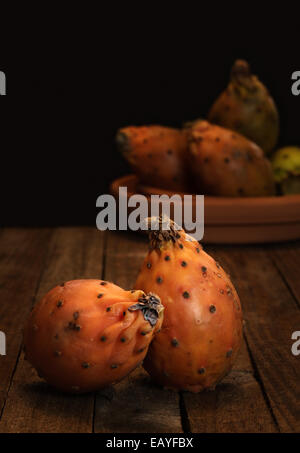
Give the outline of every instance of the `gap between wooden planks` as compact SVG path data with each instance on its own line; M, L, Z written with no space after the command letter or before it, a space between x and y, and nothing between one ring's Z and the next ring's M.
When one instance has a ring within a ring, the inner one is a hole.
M51 237L51 231L47 229L40 230L34 229L22 229L13 228L1 230L0 243L0 330L6 333L7 355L0 357L1 362L0 371L0 419L3 410L7 394L10 387L12 377L18 358L22 341L22 331L25 319L29 312L41 275L48 248L48 242Z
M277 427L268 406L272 402L262 393L263 383L255 380L247 349L244 347L235 368L231 374L215 391L198 395L183 394L180 405L178 394L160 389L149 382L149 378L143 370L139 369L127 379L114 387L98 393L94 409L94 395L80 396L66 396L52 390L32 373L29 366L21 356L13 378L0 425L0 432L90 432L93 424L96 432L181 432L183 428L196 432L275 431ZM27 285L38 286L37 299L59 281L82 277L100 278L103 271L102 263L105 262L105 278L127 288L132 286L147 248L146 242L137 236L117 233L108 233L104 236L93 228L63 228L55 230L52 236L49 231L20 233L18 242L9 231L7 238L9 246L5 251L10 251L10 272L14 272L15 264L19 262L21 267L20 282L25 286L21 296L25 300L29 290ZM13 309L21 310L15 322L22 324L29 311L29 302L22 305L18 302ZM21 337L20 333L9 372L6 371L6 393L10 384L9 380L18 356L18 346ZM229 259L228 268L235 268L225 248L224 265ZM33 265L26 276L23 268L27 266L32 255ZM108 236L107 252L103 254L104 240ZM27 233L28 247L21 248ZM7 290L13 289L15 282L14 276ZM12 322L8 311L7 316L8 324ZM0 267L1 274L6 267ZM15 335L15 330L13 325L11 331ZM247 250L240 253L243 257Z
M20 233L16 238L13 231L7 233L7 239L11 244L15 244L12 250L11 265L6 274L12 273L7 294L11 299L7 302L7 324L12 321L11 332L18 332L18 342L13 351L9 350L9 357L14 357L14 363L17 357L21 339L21 331L33 301L33 296L36 288L36 300L38 300L50 289L61 282L77 278L102 278L104 235L94 228L59 228L54 230L52 236L47 236L44 230ZM94 394L80 396L64 395L52 389L40 379L32 369L22 353L18 361L0 423L0 432L91 432L93 423ZM46 259L39 258L46 249ZM4 243L0 240L0 251ZM1 279L4 274L1 266ZM27 245L22 247L23 239ZM19 281L24 285L18 287ZM18 320L13 320L16 315ZM14 277L18 278L17 282Z
M95 432L110 433L140 433L144 432L155 433L178 433L182 432L181 418L178 393L163 390L151 383L149 377L141 366L136 371L115 386L98 393L96 398L94 428ZM110 280L127 289L132 289L139 269L147 250L147 244L145 238L131 234L109 232L106 253L105 279Z
M264 397L260 386L255 377L247 349L244 343L238 362L233 371L214 392L205 392L197 395L184 393L180 400L178 393L164 390L153 385L145 371L141 368L112 389L98 393L95 410L95 432L179 432L183 431L202 432L276 432L277 428ZM110 233L107 246L106 259L105 278L114 281L124 287L131 288L147 250L147 245L140 237L128 234Z
M300 409L299 405L300 395L300 367L299 358L292 355L291 350L292 342L291 338L292 332L299 330L300 322L300 314L299 307L295 300L295 296L299 295L299 284L297 275L299 275L299 243L284 245L277 245L262 247L258 246L232 247L219 247L214 250L219 260L232 275L242 301L246 322L244 330L255 368L257 378L260 382L268 404L280 432L300 432ZM289 272L292 263L291 256L293 256L294 264L293 270ZM277 267L273 266L276 259ZM289 281L289 288L285 283ZM294 294L289 291L290 286Z

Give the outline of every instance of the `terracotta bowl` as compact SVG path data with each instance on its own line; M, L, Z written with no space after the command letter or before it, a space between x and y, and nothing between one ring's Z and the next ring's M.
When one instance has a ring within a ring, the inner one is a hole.
M203 242L208 243L259 243L285 241L300 239L300 195L289 195L287 196L244 198L229 198L205 196L204 201L204 221L205 225ZM127 198L135 194L143 194L149 198L152 194L157 195L165 194L171 196L175 194L171 191L140 185L135 175L127 175L112 182L110 188L111 192L118 200L119 194L119 187L127 187ZM195 196L191 204L195 205ZM186 195L183 193L177 193L181 196Z

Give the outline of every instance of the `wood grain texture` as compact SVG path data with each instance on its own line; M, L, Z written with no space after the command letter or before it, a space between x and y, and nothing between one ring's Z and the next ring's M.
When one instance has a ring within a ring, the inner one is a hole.
M33 301L44 265L45 258L48 250L48 243L52 233L47 229L40 230L32 229L7 229L1 231L0 241L0 330L6 334L7 356L0 356L0 419L11 380L18 358L21 347L22 339L22 331L25 319L28 315Z
M7 356L0 357L0 432L81 432L128 433L155 432L159 433L204 432L300 432L300 361L291 352L291 333L300 329L300 242L262 246L211 246L206 248L230 274L240 296L243 307L245 322L244 334L246 340L233 370L213 392L204 392L198 395L166 391L153 384L142 366L120 383L95 394L76 396L62 394L52 389L39 378L20 352L23 326L33 303L55 285L67 280L78 278L104 278L128 289L132 287L147 249L146 237L127 233L107 232L101 233L94 228L77 228L39 229L9 229L0 231L0 329L7 334Z
M277 425L273 418L263 394L261 387L255 376L255 372L252 365L245 341L244 341L236 363L230 374L216 387L215 391L209 391L194 395L186 393L183 394L189 424L192 432L215 432L219 433L234 432L248 433L255 432L278 432ZM222 264L219 257L212 248L205 247L205 250L217 259Z
M96 399L94 428L96 432L112 433L116 432L127 433L177 433L182 432L182 428L178 393L163 390L151 383L149 377L141 366L136 371L114 387L98 393ZM142 237L118 233L109 233L106 255L105 279L113 281L124 288L129 289L133 286L139 269L147 250L147 241Z
M267 402L281 432L300 432L300 409L299 405L300 395L300 366L299 357L293 356L291 349L292 344L291 333L299 329L300 323L300 312L293 297L272 261L268 250L261 247L221 247L217 249L217 255L219 262L224 264L225 269L230 270L240 296L245 314L245 333L257 376L260 381Z
M31 368L22 353L16 370L5 406L0 426L0 432L91 432L93 421L94 395L90 394L81 396L64 395L52 389L41 380ZM94 228L60 228L55 230L49 243L44 239L44 243L49 249L46 261L43 267L43 272L38 289L36 300L38 300L54 286L68 280L79 278L102 278L103 250L103 235ZM27 257L27 266L31 268L31 261L39 252L37 247L32 250L32 258ZM24 304L29 311L31 301L22 299Z
M183 393L183 397L186 409L189 424L191 432L200 433L241 433L264 432L277 432L277 428L264 398L259 384L255 379L253 371L245 342L244 342L237 361L231 373L218 385L214 391L207 391L197 394Z
M293 243L274 245L266 249L269 256L278 270L286 284L295 298L297 304L300 309L300 280L299 276L300 272L300 241L292 242Z

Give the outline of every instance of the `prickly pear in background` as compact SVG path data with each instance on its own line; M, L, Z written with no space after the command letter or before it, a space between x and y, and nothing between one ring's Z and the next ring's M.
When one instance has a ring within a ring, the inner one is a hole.
M163 308L158 297L152 294L147 295L141 291L127 291L109 282L91 279L70 281L54 288L36 305L31 314L27 323L24 334L24 344L26 357L41 376L50 384L66 392L81 393L96 390L112 383L119 381L135 368L144 359L149 345L155 332L161 327Z
M275 184L271 165L261 149L257 145L238 133L232 131L200 120L195 122L187 129L189 148L190 170L194 178L194 184L199 193L228 197L270 196L275 194Z
M151 221L160 228L154 231L154 224L150 233L150 250L145 259L135 285L147 291L154 291L163 299L165 309L163 326L151 344L143 366L156 382L168 388L198 392L208 388L213 388L231 369L240 347L242 336L242 313L239 298L228 276L217 262L210 256L204 252L198 242L182 230L177 230L177 225L171 221L168 228L168 219L156 219Z
M275 104L267 89L256 76L251 74L249 64L243 60L237 60L234 64L232 68L230 83L224 92L217 99L210 110L208 118L211 122L236 131L247 137L256 143L262 148L264 152L269 153L276 145L279 133L279 115Z
M116 142L119 149L124 156L128 161L141 182L150 186L181 191L186 190L187 186L186 157L187 159L187 144L185 131L156 125L134 127L133 126L124 128L119 130L116 137Z
M300 194L300 147L286 147L281 149L280 149L273 155L272 159L272 163L274 174L275 180L279 187L281 194Z

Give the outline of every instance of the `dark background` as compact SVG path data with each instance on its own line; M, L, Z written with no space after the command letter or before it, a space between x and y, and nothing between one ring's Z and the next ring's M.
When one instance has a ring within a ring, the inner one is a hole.
M128 173L130 169L114 148L114 137L117 129L125 125L157 123L168 125L180 126L183 121L205 116L214 99L227 85L230 68L236 58L244 58L250 62L253 70L268 87L278 106L281 118L281 131L280 144L300 144L300 98L291 95L291 73L300 69L299 34L300 24L292 13L278 25L274 21L261 23L225 22L222 27L211 17L198 16L191 11L180 22L169 16L166 21L158 15L154 21L135 21L135 27L131 27L121 17L117 25L114 20L104 27L105 17L100 21L96 33L89 34L79 29L76 37L66 34L64 40L54 44L53 35L42 47L38 46L39 36L34 37L34 45L18 51L12 55L8 52L0 57L0 70L5 70L7 77L7 95L0 102L1 138L1 225L34 225L95 224L96 212L96 197L109 191L109 184L115 177Z

